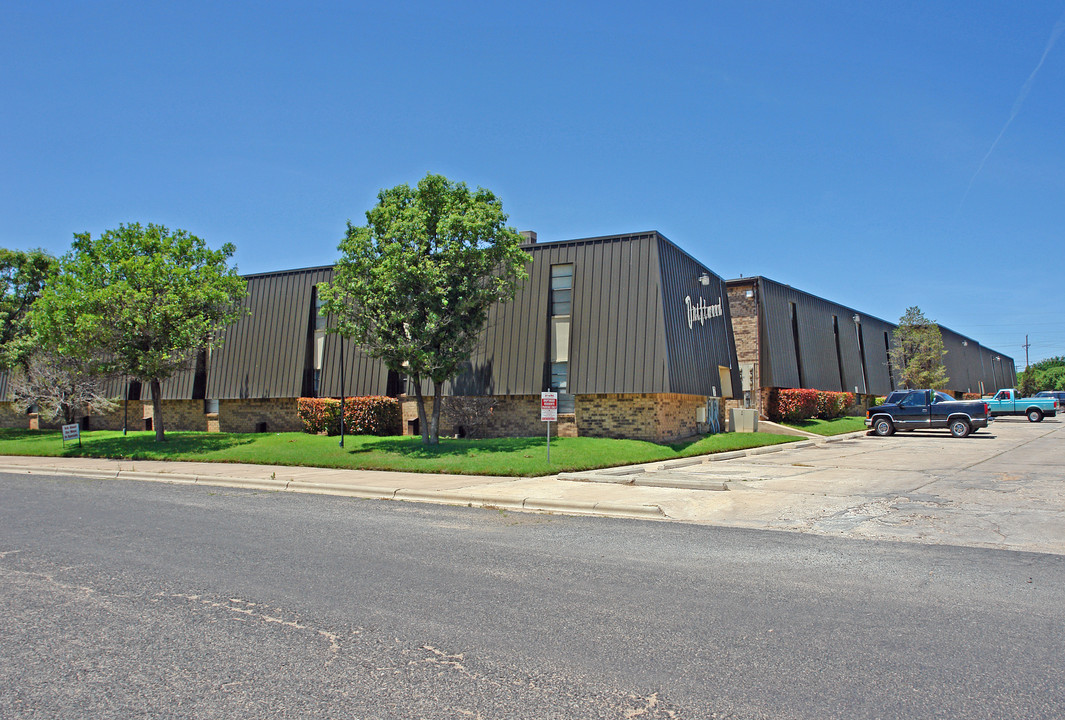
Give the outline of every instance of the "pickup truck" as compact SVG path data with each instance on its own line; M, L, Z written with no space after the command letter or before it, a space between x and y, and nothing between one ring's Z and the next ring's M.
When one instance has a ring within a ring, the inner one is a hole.
M950 430L952 436L962 438L967 436L974 430L987 427L993 420L984 401L980 400L962 401L950 400L943 394L933 390L920 389L909 391L895 402L868 408L865 423L877 436L890 436L897 430L911 430L945 428Z
M1021 398L1016 389L1000 389L992 398L983 400L989 406L992 416L1026 416L1030 422L1040 422L1045 417L1055 417L1059 408L1058 402L1055 398L1037 397Z

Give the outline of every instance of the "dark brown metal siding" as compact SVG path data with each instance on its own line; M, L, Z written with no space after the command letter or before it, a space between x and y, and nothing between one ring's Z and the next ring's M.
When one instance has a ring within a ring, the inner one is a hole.
M733 394L739 394L741 385L732 333L727 291L725 281L660 235L658 243L663 305L662 322L668 353L669 383L667 392L721 397L723 391L719 369L724 366L730 370ZM720 302L723 315L689 325L687 303L689 298L696 306L701 300L712 306ZM705 273L709 276L710 285L702 285L698 278Z
M1015 367L1013 359L989 348L982 348L982 357L985 387L985 392L989 394L1001 389L1014 387L1016 383L1015 372Z
M757 287L760 300L762 385L766 387L800 387L790 306L794 302L797 317L799 350L806 387L828 390L839 390L839 366L832 329L832 315L837 316L845 390L867 387L867 394L883 395L893 389L890 371L895 371L895 385L899 384L897 370L889 368L888 351L893 345L895 324L828 301L765 278L759 278ZM999 387L1003 381L1013 382L1013 359L982 347L975 341L941 326L946 353L944 360L950 380L946 389L956 392L979 392L979 380L984 380L985 391ZM855 313L861 317L860 329L865 361L865 381L864 386L854 318Z
M891 333L895 331L895 326L879 318L853 311L849 315L839 318L839 326L840 342L847 333L847 326L850 326L850 333L854 333L854 322L851 315L857 314L862 317L862 339L865 350L866 373L870 395L885 395L892 390L888 364L888 350L891 345ZM847 383L846 391L853 392L858 381L857 364L845 364L844 370ZM884 342L884 332L887 332L887 343ZM857 362L857 347L855 346L855 362Z
M164 400L173 400L192 399L195 375L194 368L180 371L161 383L162 396ZM142 383L142 399L147 400L151 398L149 383ZM119 395L123 391L119 390Z
M444 392L507 394L537 394L544 389L549 323L550 266L573 263L574 269L569 364L570 392L574 394L647 393L670 392L658 270L658 233L644 233L528 246L524 247L534 259L527 267L529 278L512 302L492 307L484 338L471 357L471 368L446 388Z
M348 340L344 340L344 379L343 389L346 396L384 395L387 391L388 371L383 362L373 359L357 348L355 344ZM325 337L323 352L322 370L318 393L319 397L339 397L341 393L340 360L340 336L329 332Z
M762 277L759 282L762 317L762 367L763 383L768 387L805 387L824 390L843 390L868 394L885 394L891 390L883 334L895 327L884 321ZM799 355L796 355L796 333L792 323L791 306L793 302L795 309ZM833 315L837 319L839 340L839 356L836 352L836 335L833 329ZM800 383L798 363L801 359L805 386ZM840 387L840 360L844 385ZM857 326L853 319L855 314L861 318ZM862 354L865 360L863 376Z
M13 400L12 392L10 388L10 378L8 372L0 370L0 402L9 402Z
M974 368L979 369L979 361L975 354L970 351L970 346L976 346L976 343L961 335L944 327L940 326L941 336L946 353L943 357L943 362L948 376L947 389L958 392L978 392L979 385L976 383L977 390L972 390L973 386Z
M246 304L251 313L223 331L223 346L213 353L208 374L207 396L214 399L251 399L299 397L302 392L313 288L319 282L331 279L331 267L248 276L248 293Z

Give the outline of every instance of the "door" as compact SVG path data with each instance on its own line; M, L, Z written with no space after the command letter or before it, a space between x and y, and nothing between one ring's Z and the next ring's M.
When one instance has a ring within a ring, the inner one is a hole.
M898 408L894 420L896 427L900 429L919 429L931 427L928 399L928 391L921 390L911 392L898 403Z

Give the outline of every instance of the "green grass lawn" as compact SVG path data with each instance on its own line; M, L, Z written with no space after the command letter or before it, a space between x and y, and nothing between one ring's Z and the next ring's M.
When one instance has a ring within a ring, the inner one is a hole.
M864 417L843 417L830 420L813 419L795 422L786 422L782 424L816 434L826 436L836 435L865 430Z
M153 432L132 432L124 437L120 431L92 431L83 433L81 448L76 441L63 443L60 431L0 430L0 455L22 455L68 457L94 457L139 460L170 460L247 463L482 475L534 476L678 458L794 441L800 438L760 433L734 433L714 435L691 442L663 445L643 441L594 438L551 438L551 463L547 464L545 437L463 440L442 438L438 446L424 446L418 437L347 436L344 449L339 447L339 438L296 433L244 434L188 432L167 432L167 443L155 443Z

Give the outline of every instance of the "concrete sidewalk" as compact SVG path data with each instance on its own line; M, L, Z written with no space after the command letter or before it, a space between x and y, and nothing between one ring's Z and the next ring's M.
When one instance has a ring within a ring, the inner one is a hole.
M1065 488L1059 457L1065 437L1065 423L1004 423L960 441L945 434L908 433L880 439L858 433L708 456L536 478L470 476L259 465L0 456L0 472L124 479L435 503L522 511L608 516L811 533L866 539L961 545L1065 554Z
M683 491L651 487L628 487L615 482L606 484L550 476L537 478L474 476L240 464L0 456L0 472L24 473L42 476L68 475L99 479L124 479L290 492L325 494L377 499L401 500L517 510L666 520L677 519L693 520L689 511L676 518L668 509L713 501L705 491L693 489Z
M381 499L416 501L513 510L700 522L700 513L716 511L728 503L706 491L729 489L719 480L679 485L667 475L671 469L751 456L814 444L814 439L796 443L601 470L535 478L479 476L222 463L118 460L79 458L0 456L0 471L54 476L65 475L101 479L109 478L242 488L286 492L299 492ZM817 438L818 443L841 438Z

